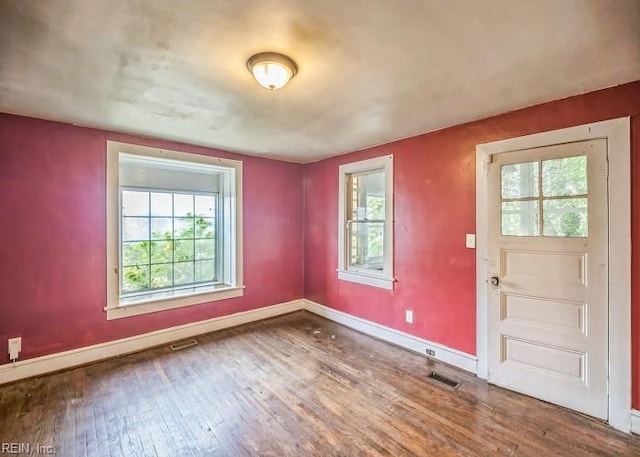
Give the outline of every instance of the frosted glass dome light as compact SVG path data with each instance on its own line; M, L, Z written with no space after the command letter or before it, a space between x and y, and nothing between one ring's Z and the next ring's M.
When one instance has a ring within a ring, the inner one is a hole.
M282 54L270 52L264 52L252 56L247 62L247 67L259 84L264 87L270 90L276 90L285 86L297 73L297 65L292 59Z

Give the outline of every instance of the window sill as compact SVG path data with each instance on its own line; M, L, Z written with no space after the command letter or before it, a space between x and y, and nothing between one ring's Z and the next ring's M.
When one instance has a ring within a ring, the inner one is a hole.
M361 284L372 286L388 290L393 290L395 280L391 278L370 275L352 272L353 271L338 270L338 279Z
M239 287L224 285L220 286L211 286L194 288L192 292L187 293L167 295L169 293L155 293L127 299L121 300L119 304L105 308L107 315L107 320L111 320L167 310L181 307L194 305L243 296L244 291L244 287Z

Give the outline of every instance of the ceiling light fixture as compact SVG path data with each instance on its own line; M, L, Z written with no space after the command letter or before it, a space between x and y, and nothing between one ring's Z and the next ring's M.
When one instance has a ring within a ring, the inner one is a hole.
M260 85L270 90L276 90L285 86L296 74L298 69L296 63L290 58L282 54L271 52L262 52L254 55L248 59L247 64L248 69Z

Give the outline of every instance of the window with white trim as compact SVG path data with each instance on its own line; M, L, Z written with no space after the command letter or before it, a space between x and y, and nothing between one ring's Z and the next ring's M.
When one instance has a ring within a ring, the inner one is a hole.
M108 142L107 153L107 255L108 269L107 318L112 319L218 300L242 295L241 218L241 162L225 159L114 142Z
M392 290L394 281L393 271L393 155L376 158L339 166L339 208L338 279L365 284Z

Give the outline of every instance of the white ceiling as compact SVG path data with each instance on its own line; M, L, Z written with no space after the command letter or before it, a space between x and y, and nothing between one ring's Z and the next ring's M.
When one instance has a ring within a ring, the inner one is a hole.
M535 104L640 79L640 0L314 0L0 0L0 111L68 122L299 162L308 162ZM247 58L258 51L281 51L298 62L299 73L286 88L272 93L257 85L245 67Z

